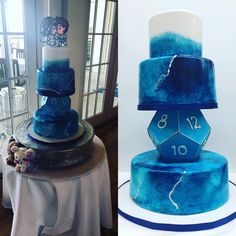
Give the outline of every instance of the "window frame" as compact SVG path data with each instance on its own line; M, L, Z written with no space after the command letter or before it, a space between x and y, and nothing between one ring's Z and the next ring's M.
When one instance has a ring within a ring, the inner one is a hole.
M102 32L96 32L96 21L98 4L98 0L95 0L95 6L93 20L93 27L91 33L88 26L88 40L91 35L93 39L92 42L91 51L92 57L89 64L86 63L86 70L89 68L89 76L87 92L84 91L84 87L82 91L83 93L82 98L87 100L86 103L86 110L84 110L84 102L82 108L83 114L85 114L84 118L94 125L97 125L105 122L105 121L117 116L117 106L113 107L113 103L116 85L118 65L117 67L117 31L118 26L117 24L118 6L118 2L114 0L105 0L105 5L103 21ZM98 93L100 78L100 70L103 65L108 65L108 69L106 77L106 86L105 90L106 90L103 100L103 111L96 114L97 105ZM113 23L113 32L109 33L105 33L106 13L107 15L108 2L114 2L116 3L115 7ZM99 63L93 64L94 37L94 36L100 35L102 36L101 41L99 59ZM109 60L106 62L102 62L103 50L103 45L104 39L106 35L110 35L112 37L110 45L109 54ZM90 92L92 70L90 69L95 66L98 66L98 72L96 84L96 88L94 91ZM89 98L90 94L95 94L95 104L94 109L93 116L88 116ZM90 46L87 43L87 53ZM85 73L84 77L86 80L86 72Z
M6 82L8 89L8 98L9 104L10 116L0 119L1 126L4 121L10 121L11 125L11 133L15 132L14 131L14 120L21 116L24 120L30 117L34 108L34 100L31 96L31 92L35 86L35 82L32 83L32 75L36 72L32 73L32 68L33 66L35 71L36 64L34 60L34 50L28 50L28 48L33 49L32 41L35 45L35 36L33 41L32 38L33 31L28 29L33 29L31 28L35 23L35 11L32 11L32 9L35 9L35 1L27 0L22 0L23 22L23 32L11 32L7 31L6 23L6 19L4 6L5 2L4 0L0 0L3 30L0 34L3 36L5 53L5 56L7 64L7 75L0 79L2 83ZM25 74L21 76L10 76L10 70L11 65L9 63L10 54L8 44L8 37L12 35L22 35L24 38L24 42ZM14 114L13 107L12 93L11 89L14 85L13 86L13 82L19 79L24 79L26 84L25 86L26 92L27 107L27 111L18 114ZM32 42L30 47L29 42ZM30 57L30 64L28 62ZM22 117L25 116L25 118Z

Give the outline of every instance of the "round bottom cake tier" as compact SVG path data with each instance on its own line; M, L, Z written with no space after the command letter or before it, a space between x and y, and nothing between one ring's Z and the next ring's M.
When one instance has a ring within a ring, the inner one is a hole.
M39 109L34 113L33 124L33 130L38 134L44 137L55 138L60 139L72 136L73 135L77 132L79 128L78 125L78 113L73 110L72 109L68 111L68 113L63 116L57 118L48 116L43 110Z
M160 155L157 150L153 150L143 153L142 153L133 158L131 165L131 172L130 195L134 202L141 207L151 211L173 215L185 215L201 213L213 210L223 205L229 199L228 180L228 169L227 160L222 156L216 153L208 151L201 151L199 161L191 163L165 163L160 159Z

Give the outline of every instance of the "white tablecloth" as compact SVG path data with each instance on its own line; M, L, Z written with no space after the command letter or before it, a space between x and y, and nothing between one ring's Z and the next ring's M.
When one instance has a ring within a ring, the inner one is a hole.
M112 228L112 219L110 187L109 171L105 148L101 140L94 136L95 154L90 160L81 166L77 166L69 169L54 171L37 170L36 172L28 174L16 173L13 167L6 165L7 151L6 153L7 141L4 145L3 150L3 207L12 207L14 214L11 233L11 236L47 236L51 235L58 236L100 236L100 223L106 228Z
M154 230L140 226L129 221L119 215L118 220L119 223L118 228L119 236L125 236L123 235L134 236L225 236L235 236L236 230L236 219L228 223L227 224L217 228L209 230L198 231L192 232L171 232L158 230ZM130 173L128 172L119 172L119 186L126 181L130 179ZM231 181L236 182L236 174L230 174L229 177Z

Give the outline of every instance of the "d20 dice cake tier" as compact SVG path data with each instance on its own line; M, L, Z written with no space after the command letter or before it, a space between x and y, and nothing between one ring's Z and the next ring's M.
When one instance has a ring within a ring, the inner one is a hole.
M74 71L69 65L69 55L68 57L69 49L66 47L58 47L45 46L43 49L43 67L37 70L37 91L39 95L45 96L42 100L41 108L36 111L34 115L33 124L33 128L36 133L44 137L60 139L61 138L66 138L71 136L78 132L78 116L77 112L71 109L71 101L69 97L70 95L74 94L75 90Z
M140 67L139 90L139 110L158 110L148 128L148 133L157 150L145 152L134 157L131 163L131 172L130 195L134 202L140 206L151 211L175 215L186 215L207 212L222 206L229 199L227 159L216 153L202 150L210 133L210 127L199 109L217 108L214 75L214 66L211 60L201 57L202 53L201 41L202 23L200 18L191 12L183 11L167 11L154 16L150 21L150 59L141 62Z

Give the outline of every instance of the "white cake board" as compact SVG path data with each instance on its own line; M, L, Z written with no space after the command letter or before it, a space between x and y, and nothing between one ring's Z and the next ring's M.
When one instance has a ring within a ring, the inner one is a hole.
M186 215L180 216L157 213L146 210L140 207L134 203L129 194L130 182L125 181L119 188L118 192L119 200L118 198L119 206L119 214L127 220L139 226L146 228L152 231L160 230L164 231L185 232L189 232L207 230L216 228L221 226L227 224L232 221L236 218L236 184L234 184L235 181L229 183L230 194L230 198L228 202L221 207L215 210L209 212L191 215Z
M32 138L42 142L49 143L59 143L63 142L70 141L77 139L82 136L84 132L84 128L82 124L80 122L79 125L78 133L77 131L74 135L67 138L59 139L49 138L38 135L33 129L33 123L31 122L28 126L27 128L28 134Z

